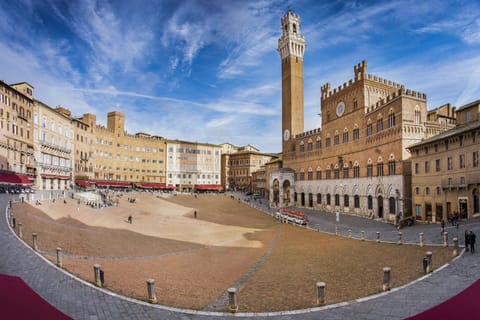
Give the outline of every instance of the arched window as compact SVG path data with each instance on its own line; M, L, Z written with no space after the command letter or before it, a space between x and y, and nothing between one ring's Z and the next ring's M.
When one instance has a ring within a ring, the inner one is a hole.
M354 167L354 178L359 178L360 176L360 167L358 162L356 161L355 160Z
M318 167L316 171L316 180L321 180L322 178L322 171L320 167Z
M383 118L381 114L379 114L377 118L377 132L379 132L383 131Z
M372 210L373 208L373 198L370 194L367 198L367 206L369 210Z
M339 206L340 204L340 196L339 194L335 194L335 206Z
M360 208L360 199L359 195L354 195L354 207L356 208Z
M390 197L389 200L389 210L390 214L395 214L396 212L396 202L394 197Z
M344 205L345 207L349 207L349 195L345 194L344 197Z
M417 105L416 105L414 113L414 123L416 124L420 124L421 122L421 114L420 107Z
M388 119L388 128L390 128L394 126L395 126L395 114L393 109L391 109L389 110Z
M327 205L330 205L331 203L331 196L329 192L327 195Z
M321 204L322 202L322 197L321 193L317 193L317 204Z

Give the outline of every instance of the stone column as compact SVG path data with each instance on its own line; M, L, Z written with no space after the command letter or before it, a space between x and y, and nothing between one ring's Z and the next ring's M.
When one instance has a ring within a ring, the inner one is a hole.
M458 256L459 252L458 238L453 238L453 247L454 247L453 251L453 255L454 257Z
M147 281L147 285L148 301L151 303L157 303L157 300L155 288L155 280L153 279L148 279Z
M376 242L380 242L380 232L377 231L376 234Z
M443 245L444 247L448 247L448 232L444 232L443 235Z
M35 251L38 251L37 236L37 234L36 233L32 233L32 246Z
M403 243L402 236L402 232L398 232L397 235L398 233L398 242L396 242L400 245L404 244Z
M424 233L422 232L420 233L419 234L419 243L420 247L423 247L424 245Z
M317 291L317 305L324 305L326 300L325 287L325 283L323 282L318 282L316 283Z
M228 308L230 312L234 313L238 311L237 296L237 292L236 288L231 287L233 288L228 288L229 303Z
M383 291L389 291L390 289L390 284L391 268L387 267L384 267L383 270L384 275L383 286Z
M361 240L364 241L365 239L365 231L362 230L361 233Z
M19 238L23 239L23 227L22 223L18 223L18 234Z
M100 278L100 265L98 264L94 264L94 281L96 286L101 287L102 287L101 281Z
M63 267L63 257L62 250L59 246L57 249L56 247L57 262L57 266L61 268Z
M433 252L429 251L427 253L426 251L427 263L427 273L429 273L433 271L432 257L432 253Z

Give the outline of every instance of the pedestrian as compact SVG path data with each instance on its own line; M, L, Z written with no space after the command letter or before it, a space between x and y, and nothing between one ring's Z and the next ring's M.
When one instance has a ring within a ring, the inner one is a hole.
M470 250L472 254L475 252L476 235L472 230L471 230L469 234L469 238Z
M465 246L466 252L469 252L469 245L470 235L468 230L465 230Z
M445 222L442 218L441 225L441 233L443 236L445 229Z
M132 224L132 217L130 214L128 217L128 223L131 224Z
M194 218L197 218L197 211L195 209L194 214Z

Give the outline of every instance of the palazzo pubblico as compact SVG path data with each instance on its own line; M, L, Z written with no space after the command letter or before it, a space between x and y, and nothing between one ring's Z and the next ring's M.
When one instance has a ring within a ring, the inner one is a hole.
M427 207L422 199L412 195L412 190L423 191L414 186L415 179L411 175L420 174L419 170L411 171L415 164L423 170L423 159L420 167L414 157L421 157L423 153L412 154L412 149L425 141L456 129L456 116L464 109L472 109L478 127L474 127L472 142L475 149L467 158L478 156L479 142L474 138L479 135L478 128L479 101L472 104L471 108L454 108L447 104L433 110L427 110L427 95L407 88L402 85L367 73L367 61L355 65L353 78L333 90L329 82L321 87L321 126L317 129L304 131L303 70L303 58L306 42L300 31L300 17L290 10L281 19L282 35L278 41L278 50L281 59L282 81L282 148L283 164L271 173L269 181L270 204L274 207L295 206L356 215L392 221L415 214L418 219L441 219L460 209L456 198L451 200L450 207L446 208L448 200L446 194L453 190L440 184L434 203ZM478 188L480 181L471 181L464 191L471 200L463 214L478 214ZM472 163L474 172L479 176L478 159ZM438 153L439 159L446 156Z

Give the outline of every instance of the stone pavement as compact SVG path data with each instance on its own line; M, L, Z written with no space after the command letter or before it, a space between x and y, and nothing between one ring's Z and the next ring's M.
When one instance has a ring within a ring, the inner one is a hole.
M184 310L149 304L120 296L99 288L66 273L37 254L17 238L8 224L5 216L0 219L0 273L20 277L35 291L51 304L74 319L199 319L231 319L241 317L253 317L259 319L402 319L417 314L438 304L458 293L480 278L480 259L478 254L465 253L446 266L419 280L400 288L395 288L388 293L331 306L291 312L266 314L240 314L235 315ZM352 228L352 236L358 236L363 229L369 239L374 239L376 230L380 230L382 240L397 241L397 230L392 226L370 220L341 215L338 227L343 233ZM439 225L417 225L401 229L406 242L418 242L418 232L424 232L426 243L443 243ZM335 230L335 216L310 212L310 217L313 227L329 233ZM460 226L458 231L461 236L466 228L472 229L479 235L480 221L471 221ZM0 209L3 215L9 199L9 195L0 195ZM457 233L449 226L448 232Z

